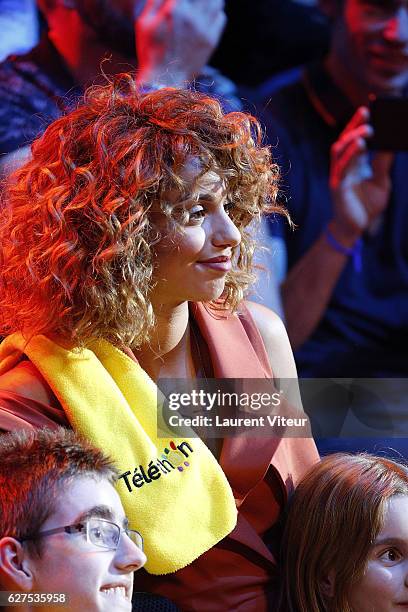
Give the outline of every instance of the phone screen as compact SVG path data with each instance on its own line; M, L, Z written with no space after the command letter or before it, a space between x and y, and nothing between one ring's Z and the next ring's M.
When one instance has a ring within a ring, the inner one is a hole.
M370 122L374 130L374 136L368 140L368 146L372 149L388 151L408 151L408 97L390 97L386 98L376 98L370 104L370 113L371 117Z

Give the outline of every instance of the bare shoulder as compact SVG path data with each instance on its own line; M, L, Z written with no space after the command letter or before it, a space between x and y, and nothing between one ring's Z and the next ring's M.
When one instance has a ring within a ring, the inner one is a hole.
M276 377L289 378L297 378L297 373L292 351L284 323L278 315L268 308L255 302L247 301L245 303L261 335L269 358L272 369Z
M267 338L271 341L281 339L282 335L286 336L286 329L279 315L269 308L261 304L250 301L246 301L245 304L250 312L263 339Z

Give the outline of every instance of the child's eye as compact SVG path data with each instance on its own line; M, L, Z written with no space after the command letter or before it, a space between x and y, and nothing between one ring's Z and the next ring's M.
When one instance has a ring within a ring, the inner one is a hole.
M102 530L99 528L96 527L91 530L91 536L96 540L101 540L102 538Z
M397 549L393 548L386 550L382 552L379 558L383 561L390 563L394 563L401 559L402 555L401 554Z

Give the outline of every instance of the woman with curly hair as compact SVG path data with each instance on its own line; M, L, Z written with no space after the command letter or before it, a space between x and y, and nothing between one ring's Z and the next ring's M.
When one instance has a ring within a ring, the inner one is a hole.
M283 540L283 595L280 610L284 612L389 612L408 608L408 467L390 459L365 454L349 455L339 453L326 457L304 477L295 491L288 514Z
M266 308L242 301L252 279L251 262L255 246L248 226L265 211L274 211L278 173L268 150L262 146L259 125L253 117L240 113L224 114L217 101L194 92L172 89L139 93L131 76L122 74L114 83L89 90L82 106L54 122L32 148L32 159L14 176L0 223L2 303L0 309L0 332L8 336L0 347L0 425L2 429L60 424L76 429L110 453L121 471L119 492L132 523L144 532L148 573L136 584L174 599L184 610L266 610L269 601L276 601L275 526L289 491L306 468L318 459L312 439L228 437L211 448L199 438L183 438L157 432L158 380L165 378L296 378L294 362L282 322Z

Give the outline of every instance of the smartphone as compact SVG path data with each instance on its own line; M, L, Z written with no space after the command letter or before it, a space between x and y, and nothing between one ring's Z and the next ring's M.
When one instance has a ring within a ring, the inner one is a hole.
M379 97L372 100L369 105L370 111L370 123L373 127L374 133L373 137L367 140L369 148L377 150L390 151L408 151L408 97Z

